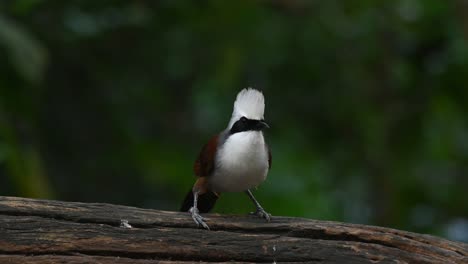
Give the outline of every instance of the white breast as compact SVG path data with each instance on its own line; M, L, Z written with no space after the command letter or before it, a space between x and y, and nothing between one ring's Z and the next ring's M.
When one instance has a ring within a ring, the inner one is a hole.
M260 185L266 178L268 171L268 155L263 135L261 131L248 131L234 134L230 136L217 152L216 161L216 166L214 174L210 178L210 186L213 191L222 192L240 192Z

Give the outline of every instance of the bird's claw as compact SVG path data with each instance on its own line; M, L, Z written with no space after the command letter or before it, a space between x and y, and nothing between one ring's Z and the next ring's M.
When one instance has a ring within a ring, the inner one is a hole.
M267 219L265 220L268 222L272 221L271 220L271 214L270 214L263 209L262 207L258 207L255 212L252 212L249 214L254 215L255 215L261 218Z
M210 230L209 226L204 222L204 218L199 214L199 210L196 208L192 207L189 211L191 214L192 218L199 228L200 224L204 228L208 230Z

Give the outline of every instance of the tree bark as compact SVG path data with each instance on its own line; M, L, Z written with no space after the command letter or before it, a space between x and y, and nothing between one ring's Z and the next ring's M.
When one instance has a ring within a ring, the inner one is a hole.
M205 218L211 230L198 229L188 213L162 211L108 204L64 202L0 196L0 263L183 263L221 263L225 262L254 263L296 262L317 263L468 263L468 244L450 241L432 236L412 233L388 228L286 217L274 217L270 223L252 216L240 216L209 214ZM131 227L124 227L121 220L127 220Z

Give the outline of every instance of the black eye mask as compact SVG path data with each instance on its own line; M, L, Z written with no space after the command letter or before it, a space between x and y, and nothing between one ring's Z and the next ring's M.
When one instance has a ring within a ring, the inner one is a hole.
M234 134L239 132L252 131L260 131L264 129L264 128L268 128L268 125L263 121L265 120L257 120L249 119L245 117L241 117L240 119L235 122L230 130L230 134Z

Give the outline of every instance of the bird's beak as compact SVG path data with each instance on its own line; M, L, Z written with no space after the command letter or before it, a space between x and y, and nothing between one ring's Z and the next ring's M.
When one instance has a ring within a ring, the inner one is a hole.
M261 120L259 123L259 124L263 130L265 128L270 128L270 127L265 121Z

